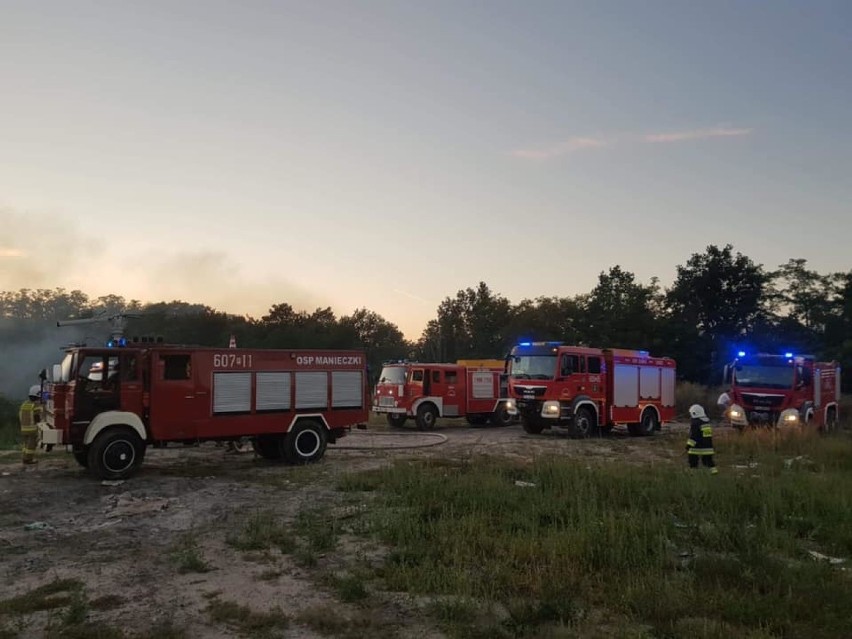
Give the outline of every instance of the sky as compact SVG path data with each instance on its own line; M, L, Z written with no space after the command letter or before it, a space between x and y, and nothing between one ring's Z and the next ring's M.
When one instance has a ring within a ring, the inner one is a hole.
M820 272L849 270L852 233L852 3L845 1L501 1L169 1L0 0L0 290L61 287L148 301L180 299L257 317L279 301L307 310L328 305L341 315L367 306L416 339L442 299L481 280L511 300L589 292L600 272L618 264L646 282L656 275L665 286L693 253L726 243L770 268L798 257Z

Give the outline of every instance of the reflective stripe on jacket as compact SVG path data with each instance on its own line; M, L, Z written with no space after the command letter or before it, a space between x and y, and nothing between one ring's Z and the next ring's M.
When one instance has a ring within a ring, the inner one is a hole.
M30 400L28 400L22 403L19 412L19 419L22 433L29 432L33 432L37 431L36 424L41 421L41 408L39 404Z
M714 454L712 438L712 427L708 422L698 418L692 418L690 425L689 439L687 441L687 449L689 454L694 455L710 455Z

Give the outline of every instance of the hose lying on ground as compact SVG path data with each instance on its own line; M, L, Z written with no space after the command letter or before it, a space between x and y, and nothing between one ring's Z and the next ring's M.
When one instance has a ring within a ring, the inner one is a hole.
M356 434L360 437L387 437L418 438L416 439L429 438L434 441L417 443L385 446L371 445L348 445L344 443L339 443L334 445L334 450L396 450L422 448L436 446L447 442L448 438L444 435L439 433L407 433L385 432L374 433L358 431L352 431L350 436Z

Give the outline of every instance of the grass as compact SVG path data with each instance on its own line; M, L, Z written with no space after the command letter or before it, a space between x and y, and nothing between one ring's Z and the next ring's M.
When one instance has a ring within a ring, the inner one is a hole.
M237 550L248 551L258 551L276 548L283 554L292 553L296 547L296 540L286 526L279 522L275 514L271 512L257 512L244 522L242 531L235 535L229 535L226 539L226 543Z
M644 467L581 463L546 456L528 464L482 458L463 463L402 463L340 482L341 489L376 492L370 530L393 549L380 574L388 590L458 598L431 612L452 636L474 636L484 630L471 602L500 604L508 614L485 633L491 636L541 636L560 628L578 628L591 611L600 611L628 621L622 636L641 636L649 627L653 636L852 637L852 582L847 571L811 558L810 551L852 559L852 438L847 433L829 437L746 433L718 437L720 476L686 470L685 459ZM518 479L535 484L532 488L515 486ZM798 457L808 460L808 464L787 464Z
M214 598L208 606L208 612L213 622L222 623L245 637L271 637L278 636L278 631L289 627L290 618L279 609L275 609L268 612L257 612L231 601L223 601Z
M183 535L179 540L172 552L172 557L177 566L180 573L186 573L191 572L202 573L210 571L210 567L203 558L199 549L197 539L193 531Z
M318 633L327 636L356 639L368 637L372 639L380 639L397 635L390 626L367 612L359 611L353 614L346 614L336 607L325 605L315 605L307 608L299 612L295 619L299 623L304 625Z
M71 579L58 579L38 587L24 594L0 601L0 615L26 615L36 612L56 609L66 607L76 601L77 594L82 589L83 585L80 581Z

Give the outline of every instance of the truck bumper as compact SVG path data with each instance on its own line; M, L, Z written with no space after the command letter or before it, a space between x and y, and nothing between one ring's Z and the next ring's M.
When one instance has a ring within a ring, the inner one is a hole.
M372 405L372 411L376 413L383 414L399 414L403 415L406 414L406 409L402 407L394 407L382 406Z

